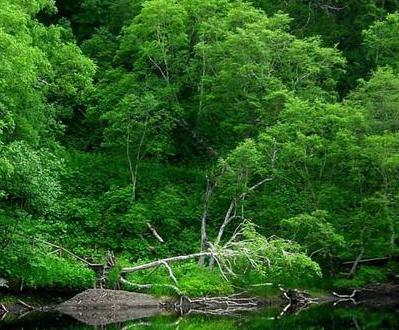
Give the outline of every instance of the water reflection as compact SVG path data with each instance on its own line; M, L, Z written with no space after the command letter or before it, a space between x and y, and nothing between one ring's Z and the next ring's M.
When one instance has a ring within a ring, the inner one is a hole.
M334 307L329 305L315 306L295 315L287 315L279 319L280 310L276 308L270 308L254 313L249 313L226 317L221 317L209 315L187 315L183 317L173 314L164 314L122 322L105 325L87 325L69 316L55 313L34 313L19 319L15 316L9 316L0 322L0 328L17 330L38 329L48 330L53 329L68 329L72 330L95 329L124 329L149 329L208 330L221 329L225 330L260 329L310 329L314 330L323 329L399 329L399 311L394 309L372 309L359 306Z

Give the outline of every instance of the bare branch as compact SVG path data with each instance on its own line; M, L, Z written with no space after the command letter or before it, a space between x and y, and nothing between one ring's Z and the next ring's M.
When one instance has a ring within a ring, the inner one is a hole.
M176 262L189 260L198 258L202 256L211 256L212 252L199 252L201 253L196 253L188 255L178 256L164 259L155 261L145 264L132 267L130 267L122 268L121 273L130 273L148 269L162 265L164 265L165 262L169 264L172 263Z
M348 277L352 277L355 274L358 267L359 263L361 260L364 254L365 250L364 251L364 247L362 244L359 254L356 259L348 275Z
M50 246L59 250L66 253L76 259L82 262L90 267L95 268L103 266L100 264L94 264L82 258L68 250L63 247L44 240L37 238L35 238L32 240L40 242L46 245Z
M163 261L162 264L168 271L169 275L169 276L176 285L177 286L178 286L178 282L170 266L169 266L167 262Z
M162 243L164 243L164 242L163 238L159 235L155 228L149 223L147 223L147 226L150 230L156 239Z

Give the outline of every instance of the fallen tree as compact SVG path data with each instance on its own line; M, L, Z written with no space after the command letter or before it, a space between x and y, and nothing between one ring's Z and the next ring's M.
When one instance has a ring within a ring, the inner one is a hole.
M275 237L267 238L259 234L256 230L256 226L248 220L244 220L236 229L228 241L222 246L215 246L211 243L208 251L200 252L161 259L154 261L120 269L120 276L119 280L120 284L135 289L150 289L158 287L164 287L172 290L179 295L185 294L181 288L179 280L173 271L172 266L176 263L194 260L204 257L213 258L217 270L223 281L232 283L233 280L243 276L250 270L257 273L260 281L266 280L269 275L282 273L284 269L289 268L294 272L291 276L298 276L302 269L305 272L312 272L312 276L316 276L320 275L320 267L303 253L295 243ZM151 270L150 274L162 267L167 271L171 283L143 283L141 279L137 280L132 274L144 271ZM267 285L274 285L268 281Z

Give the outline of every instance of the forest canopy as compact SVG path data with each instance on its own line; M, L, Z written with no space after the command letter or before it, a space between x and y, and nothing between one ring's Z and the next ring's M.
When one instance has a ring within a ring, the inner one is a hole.
M115 255L116 265L109 273L107 284L114 287L122 269L159 259L203 253L198 262L195 258L172 266L182 291L194 295L233 292L234 288L268 282L311 287L324 278L331 286L353 287L387 279L398 273L399 191L399 2L392 0L343 1L339 0L274 1L208 0L0 0L0 248L0 276L16 287L86 288L92 286L96 276L89 264L103 263L107 254ZM133 273L126 276L130 284L152 282L163 285L166 293L174 283L162 269L152 273ZM361 259L386 258L384 267L361 265ZM342 269L343 262L353 261L352 269Z

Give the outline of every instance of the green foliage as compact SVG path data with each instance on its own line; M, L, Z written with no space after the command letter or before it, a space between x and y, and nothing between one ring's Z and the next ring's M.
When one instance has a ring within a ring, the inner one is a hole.
M339 264L345 260L354 260L361 253L366 257L396 256L398 252L399 210L399 112L398 39L399 27L398 4L393 1L321 1L161 0L86 0L82 1L20 0L0 0L0 219L0 276L12 282L24 281L29 286L88 287L94 275L81 265L40 246L31 247L25 237L40 237L61 245L92 261L101 261L109 249L123 260L110 274L109 283L116 288L120 266L180 254L196 252L200 246L200 218L206 213L207 239L213 243L223 221L230 215L216 248L220 249L238 229L245 229L243 239L228 242L240 251L233 268L238 275L228 283L216 268L212 273L193 264L173 265L182 289L191 295L224 294L234 291L233 284L245 287L262 282L304 286L316 282L322 273L339 273ZM354 279L340 286L362 285L371 281L385 279L374 269L362 268ZM131 281L171 284L164 269L132 276ZM207 182L213 189L208 199L203 197ZM160 242L150 228L155 229L165 242ZM158 287L155 291L160 294L171 293Z
M328 217L328 213L325 211L319 210L313 212L310 214L302 214L292 218L282 220L281 225L287 232L288 237L307 248L309 254L313 256L317 254L321 254L325 257L334 255L335 250L343 247L345 243L344 237L338 233L331 223L327 221Z
M61 192L61 188L58 179L57 172L62 169L62 165L54 154L45 149L36 151L30 149L26 143L22 142L15 142L10 144L5 148L0 149L0 156L4 164L8 166L2 171L0 189L3 193L2 199L7 201L12 204L22 207L31 211L35 211L40 214L44 214L55 211L57 201Z
M53 254L49 254L49 250L45 249L41 246L34 246L27 240L14 237L13 243L2 250L3 255L0 261L0 272L8 278L12 279L12 283L23 283L20 285L30 288L58 288L81 289L91 287L95 281L95 275L93 271L89 269L84 265L72 260L67 259Z
M248 279L256 279L257 283L270 283L288 285L305 285L318 277L321 277L321 271L319 265L304 254L301 246L292 242L273 237L268 239L258 233L252 224L248 222L245 226L243 234L244 238L243 242L238 242L236 248L242 254L236 262L238 268L241 273L241 281L248 285ZM247 273L250 274L247 279Z
M364 39L363 31L366 30L376 21L382 20L387 14L399 9L398 3L394 1L362 0L363 1L351 0L295 0L289 1L277 0L273 1L257 0L251 0L254 5L263 9L269 14L280 10L287 13L294 18L293 23L293 30L294 34L301 37L316 36L320 36L327 45L332 46L336 46L342 51L350 64L347 71L347 74L340 79L339 93L346 94L351 89L355 87L357 79L364 77L370 70L373 65L367 58L370 53L368 47L363 47ZM391 33L394 37L393 29L392 32L388 31L387 36ZM383 36L381 40L385 39Z
M372 126L372 130L377 133L382 133L385 131L396 132L398 128L399 117L399 112L396 105L397 105L399 96L399 76L389 67L385 67L383 68L379 68L373 75L369 81L362 80L358 88L352 92L348 99L348 103L352 106L361 108L362 110L368 118Z
M399 13L396 12L387 16L383 21L377 21L370 27L364 31L364 41L368 50L368 54L374 63L381 66L388 65L398 68L399 59L397 54L399 50L399 42L397 36L399 32Z
M109 270L108 275L106 280L107 286L107 287L111 288L116 289L119 287L119 281L121 273L121 270L122 268L120 264L117 264Z
M211 295L225 295L234 292L234 289L230 283L224 280L217 270L210 272L208 269L201 267L194 263L185 263L187 264L176 265L172 267L174 273L179 282L179 288L183 293L193 297ZM169 277L167 271L161 267L157 271L153 272L152 270L140 273L141 274L130 274L127 279L133 283L142 284L152 283L160 286L155 286L151 290L154 294L161 295L173 295L177 294L174 290L167 287L161 287L165 284L174 284ZM131 289L135 289L133 286Z

